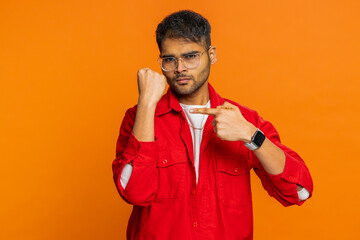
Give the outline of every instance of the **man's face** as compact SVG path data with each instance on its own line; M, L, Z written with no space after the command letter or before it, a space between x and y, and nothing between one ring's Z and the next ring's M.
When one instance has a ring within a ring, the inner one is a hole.
M200 57L200 61L199 65L195 68L191 69L186 68L181 60L179 60L176 69L172 71L163 71L163 73L166 77L169 85L178 95L182 96L191 94L195 92L203 86L208 79L210 71L210 62L208 53L204 46L198 43L183 39L178 39L166 38L161 45L161 57L170 57L181 58L190 53L203 53Z

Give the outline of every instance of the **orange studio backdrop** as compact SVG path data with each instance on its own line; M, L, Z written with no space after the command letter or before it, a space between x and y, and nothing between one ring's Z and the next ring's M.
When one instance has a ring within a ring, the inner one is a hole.
M118 194L112 179L111 163L115 156L115 146L121 122L126 110L137 103L136 71L143 66L161 72L156 61L158 54L154 33L157 25L166 15L181 9L192 9L204 15L212 26L212 42L218 49L218 61L212 68L209 81L221 95L253 109L276 126L284 144L298 152L306 162L314 181L313 197L302 206L283 207L264 191L258 178L252 172L252 189L254 208L254 239L360 239L359 221L360 207L359 119L360 61L360 0L333 1L329 0L220 1L144 1L114 1L74 0L60 1L21 0L17 1L0 1L0 188L0 239L35 239L124 239L131 206L125 203Z

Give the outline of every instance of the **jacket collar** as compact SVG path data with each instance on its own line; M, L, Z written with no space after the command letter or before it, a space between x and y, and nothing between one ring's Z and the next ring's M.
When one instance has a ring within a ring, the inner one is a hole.
M173 109L174 111L178 112L182 111L182 109L179 103L179 101L172 89L169 87L166 93L161 99L157 105L155 113L156 116L159 116L169 112ZM208 83L209 96L211 105L211 108L215 108L219 105L223 104L225 100L219 95L211 85L212 84Z

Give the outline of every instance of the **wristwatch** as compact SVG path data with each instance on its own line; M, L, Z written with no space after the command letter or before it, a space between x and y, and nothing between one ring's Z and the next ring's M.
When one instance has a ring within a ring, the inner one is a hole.
M265 139L265 136L263 132L258 128L254 135L253 135L250 143L245 143L244 141L244 145L250 150L255 150L260 147L263 143Z

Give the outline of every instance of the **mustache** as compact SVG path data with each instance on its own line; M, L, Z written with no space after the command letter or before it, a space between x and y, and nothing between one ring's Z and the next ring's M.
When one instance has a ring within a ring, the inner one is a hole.
M179 78L189 78L193 80L193 76L191 75L187 75L179 74L181 75L177 75L171 79L174 81L177 80Z

